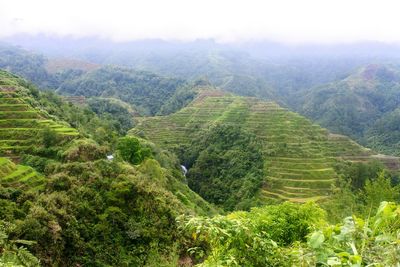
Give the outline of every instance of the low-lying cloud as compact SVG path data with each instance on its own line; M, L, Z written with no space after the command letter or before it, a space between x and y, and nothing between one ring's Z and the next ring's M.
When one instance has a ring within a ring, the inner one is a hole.
M248 0L147 0L143 1L127 0L101 1L85 0L42 0L30 1L16 0L10 1L0 0L0 38L22 33L37 34L84 36L97 36L118 41L153 38L172 40L192 40L202 38L213 38L221 42L260 40L266 39L292 43L311 42L327 43L332 42L374 41L393 42L400 42L400 32L398 28L400 21L399 11L400 3L395 0L283 0L276 1Z

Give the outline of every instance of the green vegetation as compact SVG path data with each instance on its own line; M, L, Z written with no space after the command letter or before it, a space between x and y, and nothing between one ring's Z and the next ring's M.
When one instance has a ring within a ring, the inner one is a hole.
M77 105L67 102L53 92L42 92L31 84L5 71L0 72L0 171L0 266L194 266L336 266L396 266L400 264L400 217L400 189L398 172L400 164L399 158L376 154L341 135L332 134L303 117L276 104L251 97L240 97L214 88L208 80L245 95L270 96L268 82L244 72L239 74L229 54L213 53L206 61L213 61L205 70L219 70L209 78L198 79L191 83L117 67L88 66L55 73L51 79L41 75L37 81L52 83L68 94L90 96ZM393 109L373 124L373 130L368 131L375 146L396 145L397 110ZM387 86L397 83L396 75L378 68L363 74L368 80L372 77ZM189 75L196 75L195 64L184 70ZM23 65L14 65L22 73L32 67ZM138 113L156 115L152 117L137 117ZM189 170L184 174L179 164L184 164ZM356 121L351 127L363 126ZM357 85L359 80L348 80ZM237 59L240 64L246 57ZM135 128L125 135L131 126Z
M74 129L70 127L67 123L55 120L49 113L40 106L34 95L39 93L33 87L28 89L26 83L3 71L0 71L0 92L1 96L0 101L0 142L1 140L0 153L3 155L7 155L28 150L34 145L39 145L42 143L46 146L54 145L58 142L66 141L77 136L78 132Z
M131 137L123 137L118 140L117 147L118 152L122 159L130 163L135 165L139 164L145 160L145 159L150 157L151 155L151 150L147 148L142 146L137 138Z
M166 100L171 97L179 86L183 85L183 81L176 79L168 78L164 78L151 73L136 71L129 69L113 67L103 67L98 69L88 72L74 79L65 80L59 87L58 92L69 95L76 95L100 97L110 97L119 99L131 105L144 114L154 114L158 112Z
M7 188L11 187L15 189L24 190L28 191L33 189L35 190L42 189L45 181L44 177L32 168L27 166L17 165L5 158L0 158L0 182L2 187ZM2 192L4 195L5 191Z
M399 150L400 152L400 109L396 108L395 110L386 113L381 117L374 122L372 126L367 129L365 135L367 144L374 149L387 153L395 155L400 155Z
M176 180L179 176L176 172L162 168L157 161L147 160L137 167L132 167L121 162L111 162L91 159L91 161L74 161L53 165L46 170L46 178L43 189L39 188L21 191L13 185L8 187L8 179L0 179L1 187L4 191L1 196L2 209L0 219L12 224L13 228L9 234L14 240L24 239L37 241L30 249L46 266L63 265L112 265L143 266L159 257L159 261L168 261L179 253L177 246L181 241L174 218L183 213L194 213L190 207L195 205L201 215L212 211L208 205L180 182ZM184 198L186 203L179 200ZM119 253L109 253L114 251Z
M344 217L352 215L361 216L365 217L370 215L371 211L377 207L381 201L391 201L398 202L400 195L400 186L398 180L398 174L392 174L388 172L381 166L377 166L376 163L345 163L349 166L339 166L342 168L340 176L333 188L331 197L322 202L321 205L327 212L329 221L335 223L339 221Z
M285 203L281 205L253 209L249 212L236 212L228 215L209 218L197 217L180 219L182 229L192 240L190 251L197 259L204 260L199 266L343 266L397 266L400 262L400 248L399 243L400 223L399 225L400 207L392 202L382 202L374 216L368 217L364 220L355 216L346 217L341 224L331 225L327 223L324 211L314 204L306 204L300 205Z
M129 104L124 103L120 100L109 98L90 98L87 103L90 109L98 115L106 120L114 122L115 127L117 131L121 134L125 134L127 131L133 127L133 114L135 113L132 109Z
M237 125L216 125L208 131L200 131L197 136L184 150L184 155L181 157L187 160L184 163L189 169L187 177L190 188L199 193L206 200L221 206L226 210L243 209L247 209L254 205L255 199L255 195L259 192L263 178L263 159L261 149L260 151L261 144L257 141L255 136L244 131Z
M197 96L198 92L201 88L205 86L202 82L202 80L198 80L193 84L188 84L177 89L173 95L162 105L158 113L156 114L161 115L167 115L178 111L182 108L186 106Z
M400 77L399 72L396 68L385 65L368 65L357 72L340 81L312 88L303 96L301 112L313 119L318 123L326 127L335 132L347 135L372 148L378 151L395 155L400 155L398 151L399 134L398 127L398 111L395 111L399 104L400 88Z
M47 72L45 68L46 59L44 56L37 54L12 46L8 46L0 45L0 68L16 74L28 79L36 84L41 87L46 88L50 87L54 85L54 81L52 77Z
M25 266L32 267L40 266L40 261L27 250L24 246L28 245L28 246L33 244L36 242L24 240L10 240L7 234L7 230L8 232L12 226L8 224L0 224L0 266L13 267L21 267Z
M53 93L40 92L30 84L6 72L0 72L2 94L0 100L4 105L3 110L7 110L7 117L3 118L2 126L5 130L0 140L7 145L7 156L14 160L21 160L23 165L18 165L5 158L0 158L0 225L10 225L4 235L0 227L0 264L36 266L35 256L43 266L72 266L76 265L115 266L154 266L155 263L169 265L177 262L182 249L179 245L183 242L174 219L181 214L214 214L216 210L191 190L186 184L177 159L171 154L160 149L153 144L130 137L119 139L119 130L108 123L107 118L97 116L92 110L67 103ZM132 159L136 160L139 152L140 160L131 165L118 157L113 160L106 160L106 154L112 152L118 140L120 145L126 140L134 142L140 150L135 150ZM32 118L20 117L22 107L29 110ZM34 257L22 248L18 244L25 244ZM78 127L79 132L62 119ZM24 143L24 150L19 145L24 140L30 140ZM104 135L98 134L102 126ZM30 239L35 242L23 242Z
M257 196L258 201L252 201L251 205L265 203L279 199L300 202L323 199L329 196L332 185L338 180L338 173L335 169L336 162L344 160L365 162L372 159L373 152L360 146L344 136L330 134L326 131L303 117L287 110L274 103L261 101L254 98L238 97L216 90L207 90L203 89L194 101L185 108L169 116L145 118L139 121L135 128L130 132L143 136L165 148L175 151L180 156L182 161L194 166L197 156L189 155L184 151L193 152L205 150L199 159L199 163L222 168L225 173L221 177L232 176L222 162L217 162L212 153L207 153L207 145L211 151L215 145L224 144L235 146L235 140L227 140L227 136L221 135L208 143L207 138L213 135L212 130L216 125L229 126L240 129L249 139L253 134L262 154L263 166L262 189ZM226 179L240 179L239 184L244 184L244 173L253 174L252 168L258 164L254 161L254 165L236 165L243 173ZM204 176L194 169L192 173L196 173L196 179L204 179L204 177L219 177L219 173L211 173ZM188 178L194 186L195 190L200 193L200 189L191 178L191 169L189 169ZM238 193L253 195L255 191L251 191L249 187L246 193ZM376 158L384 163L388 163L386 158ZM229 156L231 159L241 155L237 154ZM237 203L229 203L229 207L234 207ZM195 144L206 144L203 148ZM205 167L200 171L206 173ZM202 196L207 198L203 191ZM221 148L222 153L227 152ZM258 182L258 177L253 180ZM210 128L211 132L207 133Z

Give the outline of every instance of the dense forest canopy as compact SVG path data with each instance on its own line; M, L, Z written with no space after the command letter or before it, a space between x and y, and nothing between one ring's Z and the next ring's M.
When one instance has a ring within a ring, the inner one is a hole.
M178 79L164 78L154 74L145 72L139 72L127 69L112 67L103 67L86 73L75 79L69 79L61 83L57 91L67 95L77 95L89 97L93 96L98 97L111 97L119 99L135 107L144 114L150 114L154 115L158 112L165 101L172 96L179 86L183 85L183 81Z
M400 140L396 138L398 131L393 125L396 114L396 110L400 103L400 80L399 69L392 66L373 64L360 69L355 73L340 81L310 89L304 96L302 110L305 114L314 119L322 125L336 132L345 134L376 150L391 154L398 155L399 152L397 148ZM386 132L387 136L383 136L382 131Z
M252 200L259 190L264 176L263 171L263 161L261 147L255 136L236 126L223 125L217 125L208 131L202 132L192 141L185 150L181 158L185 159L184 163L189 169L187 176L189 186L206 200L212 203L222 206L227 210L242 209L247 209L251 206ZM211 183L213 188L208 188Z

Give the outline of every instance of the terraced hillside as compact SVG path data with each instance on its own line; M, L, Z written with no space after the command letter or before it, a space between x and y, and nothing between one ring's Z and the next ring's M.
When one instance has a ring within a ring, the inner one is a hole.
M348 138L343 136L330 134L326 129L314 124L307 119L272 102L266 102L253 98L236 96L219 91L202 91L197 98L187 107L178 112L168 116L145 118L141 119L135 129L131 130L132 133L139 134L168 149L174 149L189 142L195 132L219 123L240 125L246 130L255 134L263 145L264 166L266 175L263 187L259 196L261 200L277 199L301 202L326 198L329 194L332 183L338 178L332 164L339 159L358 159L368 160L373 156L371 151L362 147Z
M10 156L14 155L18 152L25 151L38 142L40 134L44 129L48 128L52 130L59 136L63 138L70 138L78 135L77 131L64 122L58 122L51 118L51 116L37 104L30 92L22 83L23 81L4 71L0 71L0 156Z
M6 158L0 158L0 183L1 187L5 187L19 188L23 189L24 188L30 188L30 190L35 190L39 188L43 185L44 181L44 177L36 172L34 169L28 166L18 165L14 164L13 162Z

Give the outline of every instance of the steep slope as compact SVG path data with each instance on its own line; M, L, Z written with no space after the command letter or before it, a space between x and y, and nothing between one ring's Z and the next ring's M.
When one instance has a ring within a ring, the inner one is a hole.
M27 88L23 80L18 79L14 76L4 71L0 71L0 155L7 155L26 150L39 141L41 134L46 129L51 131L62 138L72 138L78 135L77 131L64 122L57 122L43 109L39 105L32 96L32 92Z
M357 144L346 137L331 134L326 130L295 113L289 111L272 102L266 102L253 98L236 96L217 90L204 90L199 95L189 106L171 115L162 117L142 118L136 127L131 132L145 137L166 148L177 151L184 149L190 142L194 135L204 129L220 124L239 125L247 131L256 135L262 146L265 176L262 189L260 192L259 197L263 202L272 199L290 200L296 202L302 202L313 199L319 199L328 197L332 183L337 179L337 174L333 168L336 160L346 159L369 160L373 153Z
M176 218L181 214L202 215L216 214L217 210L188 187L178 161L175 156L146 141L140 140L139 148L148 152L140 161L132 165L122 159L120 145L115 151L107 142L100 144L90 138L98 129L88 125L94 115L84 108L63 102L61 98L51 93L37 91L31 84L7 72L1 71L0 76L2 118L1 131L2 153L10 158L0 157L0 226L18 246L29 244L27 248L45 266L177 266L180 255L185 252L181 246L184 238L178 229ZM79 132L60 119L69 117L70 113L78 117L78 121L87 122L77 129L85 129L85 133ZM118 145L122 137L115 132L103 130L106 135L113 136ZM6 251L0 244L0 263ZM112 161L105 158L111 150L115 156ZM99 117L93 117L101 125L108 122ZM20 241L27 240L35 242Z
M318 123L336 133L344 134L352 137L361 143L381 152L395 155L399 155L398 144L400 141L395 123L390 122L396 118L396 110L400 103L400 72L396 67L388 65L379 65L378 64L365 66L343 80L312 88L301 98L303 103L300 112L311 118ZM393 123L390 127L391 132L390 134L381 128ZM381 133L386 132L386 137Z
M32 168L28 166L18 165L14 164L13 162L8 159L4 158L0 158L0 183L1 187L6 187L4 188L10 187L22 189L35 190L39 189L45 183L44 176L38 173Z

